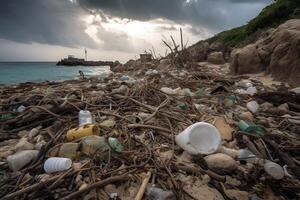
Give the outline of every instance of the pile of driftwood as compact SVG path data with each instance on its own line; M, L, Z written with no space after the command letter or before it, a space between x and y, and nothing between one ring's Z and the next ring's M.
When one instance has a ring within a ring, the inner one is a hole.
M210 178L209 185L220 193L224 199L235 199L227 193L228 188L248 192L249 196L263 197L265 191L271 188L275 194L287 199L299 199L300 186L299 181L300 175L299 168L300 164L299 153L300 144L299 95L291 94L287 92L279 93L266 92L252 97L235 93L237 77L227 77L206 73L190 73L184 78L179 77L163 78L158 75L146 77L142 82L128 85L126 90L119 92L112 92L126 83L112 79L104 83L100 83L93 80L75 81L68 81L60 83L21 84L15 87L1 87L1 113L1 130L0 141L2 146L8 141L18 141L21 137L25 137L31 129L39 127L38 134L43 137L45 143L39 151L38 157L28 165L18 172L12 172L3 158L0 167L0 193L1 199L72 199L76 198L97 199L114 199L102 189L109 185L116 187L126 187L125 191L134 185L135 193L131 199L142 199L146 190L147 185L154 185L167 191L171 191L175 199L199 199L184 187L193 184L179 180L178 175L195 177L201 179L207 174ZM241 163L238 170L226 175L217 173L208 168L206 162L201 155L191 158L190 162L180 162L179 158L183 151L175 142L175 136L191 124L201 121L213 123L215 117L225 116L231 120L234 128L232 142L225 143L238 148L248 147L257 157L271 159L282 165L287 165L287 169L291 176L286 176L281 180L274 180L266 176L261 168L254 166L251 171L244 170L245 166ZM66 171L49 175L44 180L40 179L41 175L45 176L43 165L48 155L49 150L55 146L66 142L66 131L78 125L78 112L83 109L89 110L92 114L96 125L100 125L100 135L107 137L117 137L124 147L124 151L115 155L108 151L98 152L91 156L82 156L73 161L73 167ZM236 107L243 106L250 99L256 99L260 104L268 102L274 105L269 108L256 113L253 122L263 127L265 132L264 136L250 135L239 130L235 123L240 119L236 111ZM159 90L163 86L188 88L193 91L205 87L205 94L180 96L165 93ZM112 120L116 123L112 127L101 126L102 122L107 119ZM235 99L235 105L225 105L224 100L234 95ZM228 183L228 177L242 182L234 187ZM200 110L195 107L196 103L205 105L207 109ZM289 104L286 110L277 107L284 103ZM26 109L21 112L15 111L22 104ZM85 184L84 188L78 181L78 176ZM120 193L118 199L124 199L125 194ZM162 156L165 152L169 153L167 157ZM262 86L257 82L258 88Z

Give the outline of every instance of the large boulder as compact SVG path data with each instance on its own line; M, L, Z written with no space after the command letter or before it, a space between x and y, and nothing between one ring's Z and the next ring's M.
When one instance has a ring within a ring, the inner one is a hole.
M209 63L210 62L214 64L224 64L225 62L224 57L222 52L213 52L209 54L207 59Z
M278 80L282 81L286 81L292 85L299 85L300 83L300 19L294 19L286 22L274 30L268 32L268 36L258 40L255 44L251 44L243 48L234 50L232 54L231 72L235 74L256 73L264 70Z
M205 61L206 60L210 50L210 46L208 42L207 42L202 41L198 43L189 48L190 53L193 59L194 60L198 62L203 61Z
M277 31L275 31L272 38L274 42L270 42L267 46L269 49L273 49L273 52L270 58L270 63L267 69L267 72L273 75L277 79L282 81L286 81L293 85L300 85L300 19L297 20L291 20L282 25L278 27Z
M231 72L235 74L240 74L257 73L261 72L265 70L265 68L262 64L261 60L257 51L257 46L256 44L252 44L243 48L234 50L232 53L232 61L230 67Z

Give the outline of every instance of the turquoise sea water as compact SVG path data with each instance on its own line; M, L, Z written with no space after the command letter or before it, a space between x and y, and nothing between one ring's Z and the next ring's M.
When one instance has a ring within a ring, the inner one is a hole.
M79 74L78 72L79 70L83 71L86 76L98 76L109 69L109 67L94 67L78 66L74 67L60 66L56 66L54 62L0 62L0 85L7 85L26 82L42 82L47 80L50 81L60 81L74 79L78 78Z

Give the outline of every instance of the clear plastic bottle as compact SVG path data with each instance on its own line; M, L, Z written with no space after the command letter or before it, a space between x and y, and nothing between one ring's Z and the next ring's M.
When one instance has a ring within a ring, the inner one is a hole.
M79 113L79 117L78 115L79 121L79 126L83 126L88 124L92 124L92 116L90 112L91 111L85 110L81 110Z

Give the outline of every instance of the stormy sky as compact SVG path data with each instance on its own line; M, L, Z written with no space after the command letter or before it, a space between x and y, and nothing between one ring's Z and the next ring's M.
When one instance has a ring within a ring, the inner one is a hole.
M208 38L218 32L244 24L259 13L261 9L272 2L272 0L0 0L0 61L55 61L70 54L83 58L84 48L88 48L88 58L96 60L116 60L125 61L134 57L145 50L154 48L157 54L165 55L165 48L160 39L169 40L169 36L173 35L175 39L179 41L179 27L183 28L185 43L192 44L202 39Z

